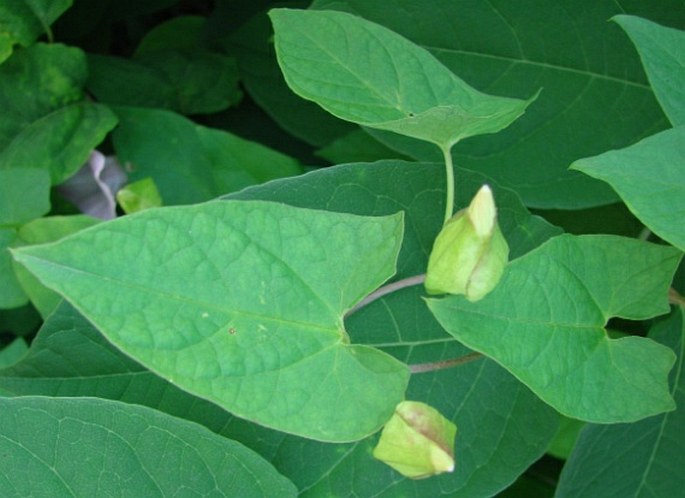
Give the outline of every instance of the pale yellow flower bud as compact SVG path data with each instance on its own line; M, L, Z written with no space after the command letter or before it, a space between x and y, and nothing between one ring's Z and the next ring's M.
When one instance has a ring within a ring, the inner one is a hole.
M419 479L454 470L454 446L457 429L455 425L440 414L437 410L421 402L404 401L397 405L395 412L384 428L379 441L373 452L374 457L382 461L408 478Z
M497 285L507 264L509 249L497 222L497 213L491 189L485 184L478 192L468 207L455 214L445 225L436 238L429 260L425 284L427 292L431 294L462 294L471 301L476 301L484 297Z

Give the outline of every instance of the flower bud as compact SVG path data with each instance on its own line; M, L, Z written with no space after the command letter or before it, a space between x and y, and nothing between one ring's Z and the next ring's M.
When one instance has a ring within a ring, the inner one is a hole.
M499 281L507 263L509 249L497 222L497 215L491 189L485 184L473 199L469 207L458 212L447 222L436 238L429 260L425 284L428 294L464 294L469 301L477 301L489 293Z
M418 479L454 470L454 445L457 429L455 425L440 414L437 410L421 402L405 401L398 404L393 415L384 427L379 441L373 452L373 456L392 467L406 477Z

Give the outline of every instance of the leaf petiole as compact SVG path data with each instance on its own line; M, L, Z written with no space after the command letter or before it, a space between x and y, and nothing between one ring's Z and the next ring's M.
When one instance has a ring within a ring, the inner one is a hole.
M347 317L374 301L386 295L397 291L404 288L422 284L425 280L425 274L420 274L415 276L409 277L380 287L368 295L348 311L344 316Z
M446 172L446 201L444 223L445 225L453 215L453 211L455 192L455 182L454 177L453 162L451 154L451 146L442 146L440 147L444 157Z

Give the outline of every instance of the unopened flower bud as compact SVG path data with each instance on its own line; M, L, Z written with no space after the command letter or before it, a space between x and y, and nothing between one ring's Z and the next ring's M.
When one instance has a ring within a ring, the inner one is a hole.
M419 479L454 470L454 446L457 429L455 425L440 414L437 410L421 402L405 401L398 404L392 417L385 425L378 443L373 452L374 457L382 461L408 478Z
M436 238L429 260L425 283L426 291L431 294L463 294L471 301L476 301L484 297L497 285L507 264L509 249L497 222L497 213L491 189L485 184L473 199L469 207L458 212L447 222Z

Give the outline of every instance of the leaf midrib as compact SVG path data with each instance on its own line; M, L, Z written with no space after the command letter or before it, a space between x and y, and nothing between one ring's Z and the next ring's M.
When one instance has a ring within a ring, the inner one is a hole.
M651 87L647 84L623 79L605 74L596 73L589 70L585 70L534 60L497 55L478 52L440 47L421 45L424 48L437 57L436 53L444 53L489 59L507 62L513 64L524 64L535 67L576 74L593 79L599 79L634 87L644 90L652 91Z

